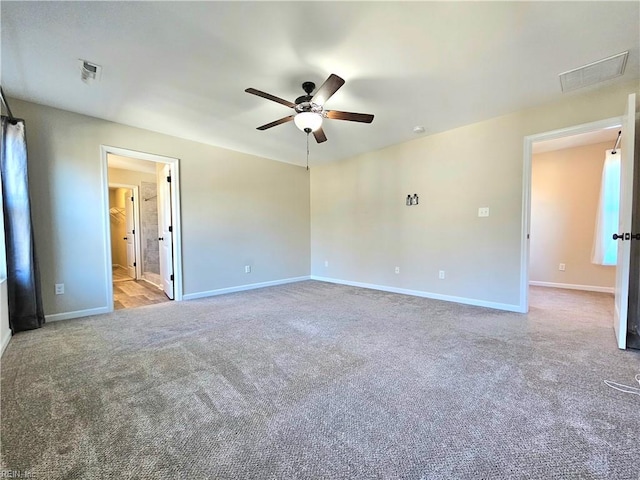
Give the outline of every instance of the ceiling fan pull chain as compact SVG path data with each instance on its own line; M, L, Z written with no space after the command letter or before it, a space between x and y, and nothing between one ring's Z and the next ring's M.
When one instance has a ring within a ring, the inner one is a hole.
M309 136L310 132L307 132L307 137L306 141L307 145L306 158L307 163L306 168L307 171L309 171Z

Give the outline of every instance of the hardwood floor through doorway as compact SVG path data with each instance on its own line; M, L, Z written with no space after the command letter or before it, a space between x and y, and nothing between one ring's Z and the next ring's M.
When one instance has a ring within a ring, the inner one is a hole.
M138 307L148 305L166 302L170 301L161 289L143 280L135 280L128 276L126 269L119 267L113 267L113 286L114 306L115 310Z

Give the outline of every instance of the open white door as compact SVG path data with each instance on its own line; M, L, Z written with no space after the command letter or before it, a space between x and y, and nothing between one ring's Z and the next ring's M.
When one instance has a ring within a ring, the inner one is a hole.
M173 252L173 240L172 225L171 202L171 165L165 163L158 171L158 218L160 265L160 273L162 280L163 289L168 298L174 299Z
M623 119L621 148L621 173L620 196L619 229L614 238L618 238L618 244L616 274L615 297L614 328L619 349L625 349L626 345L629 285L630 261L632 214L635 126L636 94L631 94L628 98L627 106Z
M136 272L135 224L133 190L125 190L124 194L125 196L125 211L126 233L126 238L125 236L126 243L127 271L129 276L135 279L137 279Z

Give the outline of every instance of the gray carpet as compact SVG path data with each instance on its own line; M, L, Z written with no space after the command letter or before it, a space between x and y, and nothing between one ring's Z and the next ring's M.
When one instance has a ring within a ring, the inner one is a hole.
M182 303L166 303L82 319L49 324L39 330L15 335L1 362L2 467L7 470L27 472L39 479L440 479L499 479L640 478L640 396L618 392L603 384L605 378L633 386L634 375L640 372L640 351L617 351L610 322L612 304L611 295L533 288L530 314L522 315L356 288L310 281Z

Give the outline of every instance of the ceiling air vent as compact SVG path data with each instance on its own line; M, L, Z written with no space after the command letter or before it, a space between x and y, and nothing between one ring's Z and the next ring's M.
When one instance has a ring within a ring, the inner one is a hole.
M574 90L599 83L623 75L628 57L628 51L624 52L572 70L559 74L562 91L566 92Z
M102 68L101 66L79 58L81 77L82 81L88 84L90 84L96 81L99 81L101 76Z

